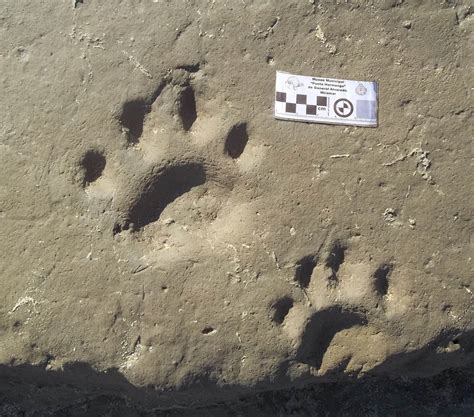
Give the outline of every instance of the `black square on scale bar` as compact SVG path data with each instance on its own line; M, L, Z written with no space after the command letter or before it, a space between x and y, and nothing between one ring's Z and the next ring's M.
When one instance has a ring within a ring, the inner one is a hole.
M286 93L282 92L276 92L276 101L281 102L286 102Z
M296 99L296 103L299 104L306 104L307 102L307 96L302 94L297 94Z
M327 97L322 96L318 96L317 99L317 104L318 106L322 106L326 107L327 105Z
M294 103L286 103L286 107L285 111L288 113L296 113L296 104Z

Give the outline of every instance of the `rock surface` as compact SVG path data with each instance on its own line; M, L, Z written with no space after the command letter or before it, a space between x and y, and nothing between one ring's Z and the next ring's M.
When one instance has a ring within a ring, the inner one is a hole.
M2 259L0 263L0 374L20 381L58 379L75 387L90 383L97 389L133 397L149 405L202 404L253 392L364 377L428 377L454 367L468 368L474 359L472 295L472 136L472 7L461 1L438 2L228 1L122 1L114 4L97 0L46 2L18 1L5 3L0 10L1 32L0 222ZM272 114L275 69L301 74L378 81L380 88L379 128L372 129L275 121Z

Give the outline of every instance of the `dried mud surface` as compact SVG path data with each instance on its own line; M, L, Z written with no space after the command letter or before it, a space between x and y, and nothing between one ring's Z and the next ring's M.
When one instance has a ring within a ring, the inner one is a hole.
M409 415L472 415L472 367L474 355L472 287L472 161L473 7L466 1L206 1L84 1L34 2L24 0L4 2L0 9L0 80L1 84L0 173L0 415L185 415L355 415L341 404L371 404L372 409L360 408L360 415L397 415L396 404ZM379 127L375 129L285 122L273 119L274 78L276 69L300 74L379 81ZM436 401L424 408L423 395ZM403 403L407 391L414 393L411 402ZM376 392L393 402L378 402Z

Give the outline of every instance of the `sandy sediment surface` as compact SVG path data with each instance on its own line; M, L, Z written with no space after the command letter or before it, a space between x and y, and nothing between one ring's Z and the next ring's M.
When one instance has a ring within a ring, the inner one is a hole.
M87 399L96 394L131 398L148 407L196 406L270 390L297 388L309 383L340 384L360 378L432 378L451 367L466 373L473 360L472 261L472 9L467 2L353 1L92 1L29 2L4 2L0 10L0 78L1 84L0 173L0 379L5 403L33 409L12 393L27 387L48 386L46 410L58 386L57 405L73 404L67 385ZM379 128L344 127L279 121L273 118L275 70L307 75L379 81Z

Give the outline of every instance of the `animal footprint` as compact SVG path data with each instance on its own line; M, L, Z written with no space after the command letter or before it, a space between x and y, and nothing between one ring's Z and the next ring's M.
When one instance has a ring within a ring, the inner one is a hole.
M325 255L313 254L302 257L295 265L294 284L304 295L298 302L288 295L273 303L273 320L285 330L293 348L294 361L307 365L321 373L347 366L353 356L358 355L348 347L356 340L366 344L374 335L381 337L376 325L385 319L384 307L390 286L390 277L393 267L389 262L376 267L364 263L351 261L351 252L344 242L336 241L325 251ZM343 343L347 337L351 343Z
M135 241L154 241L153 245L138 249L135 255L148 257L150 263L158 257L158 250L188 247L190 258L205 247L212 250L219 241L225 246L223 233L233 234L234 229L242 228L242 219L245 215L245 204L227 204L230 197L245 179L245 175L258 165L260 155L254 150L258 148L249 138L249 127L245 121L237 120L232 121L232 116L219 98L200 102L200 91L206 88L201 72L197 67L191 70L177 69L169 74L148 97L134 99L125 103L117 116L117 120L122 133L123 148L112 155L113 162L107 164L104 150L89 150L82 156L79 180L96 205L113 215L112 233L120 239L131 239ZM216 220L224 222L229 215L232 219L227 225L225 233L212 226ZM180 254L181 260L188 255Z

